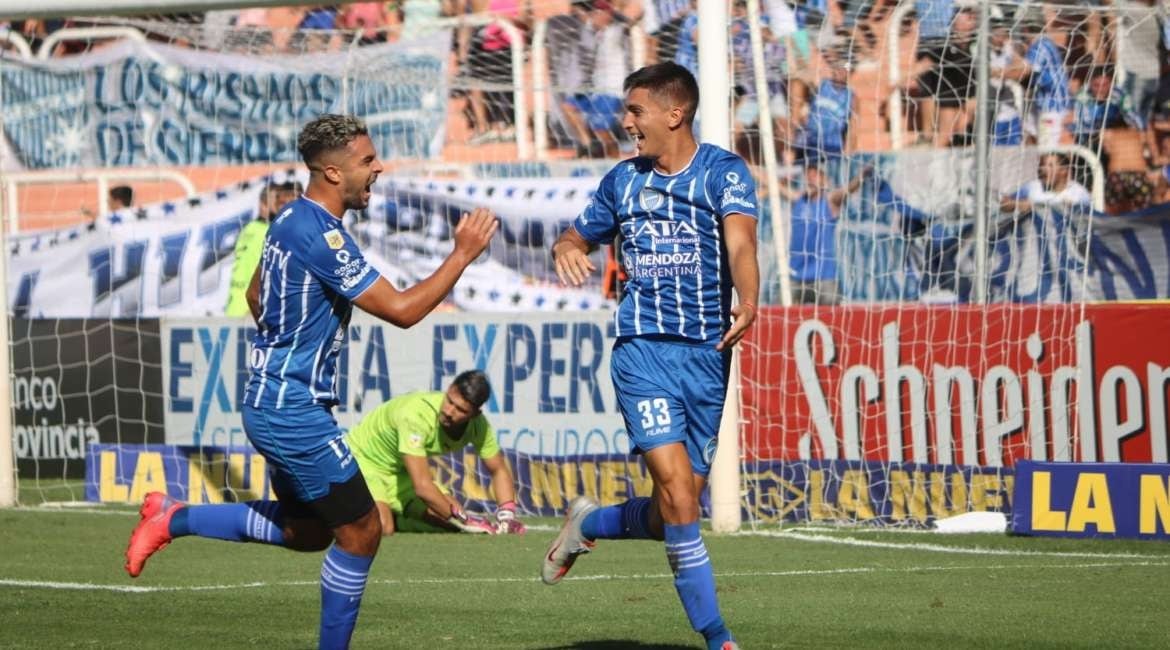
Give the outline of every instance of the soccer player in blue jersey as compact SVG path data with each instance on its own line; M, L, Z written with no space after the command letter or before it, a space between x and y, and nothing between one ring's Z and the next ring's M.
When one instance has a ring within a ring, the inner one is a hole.
M756 253L757 201L753 180L743 159L711 144L696 144L691 127L699 99L698 86L689 71L674 63L662 63L640 69L626 78L623 126L637 144L637 157L619 163L602 180L590 203L552 247L556 270L562 282L578 287L595 269L587 253L619 236L629 279L616 314L617 337L611 359L612 378L634 452L642 454L655 486L652 497L634 498L616 506L601 507L590 497L578 497L569 506L565 524L543 559L542 578L546 584L558 584L579 556L592 550L596 539L663 539L677 591L692 627L704 636L708 648L726 650L737 647L719 612L713 572L699 528L699 499L714 455L727 385L731 350L755 320L759 278ZM732 287L739 293L739 304L732 306Z
M381 523L372 497L331 411L337 402L337 363L353 305L402 328L416 324L444 299L468 265L484 251L498 226L494 215L482 207L463 217L455 229L453 251L432 275L401 293L366 262L341 220L346 210L366 208L374 181L383 169L364 123L353 117L325 114L307 124L298 138L299 150L311 173L307 191L276 215L267 233L259 266L248 291L248 301L258 326L250 354L251 372L244 397L243 423L250 442L266 458L276 501L189 506L158 492L147 495L126 553L126 571L138 577L147 559L175 538L190 535L234 541L267 543L299 551L327 551L321 574L320 648L347 648L355 624L367 576L381 538Z

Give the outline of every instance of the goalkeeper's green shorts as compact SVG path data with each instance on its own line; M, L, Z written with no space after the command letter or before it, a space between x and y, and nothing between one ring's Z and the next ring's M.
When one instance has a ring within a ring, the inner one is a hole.
M422 519L427 509L427 504L417 497L412 480L407 473L395 474L380 472L362 467L362 473L372 496L374 500L386 503L395 515L405 516L412 519ZM435 484L443 494L449 495L450 491L443 484Z

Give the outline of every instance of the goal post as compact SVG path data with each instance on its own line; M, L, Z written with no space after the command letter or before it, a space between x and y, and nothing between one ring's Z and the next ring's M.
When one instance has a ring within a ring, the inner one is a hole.
M733 532L740 527L739 434L739 385L738 364L733 360L719 433L719 442L710 475L711 525L716 532ZM731 96L730 65L727 34L721 29L700 29L698 42L700 102L698 114L701 141L731 150L731 105L723 98ZM698 0L697 10L699 25L725 25L728 21L728 3L722 0Z

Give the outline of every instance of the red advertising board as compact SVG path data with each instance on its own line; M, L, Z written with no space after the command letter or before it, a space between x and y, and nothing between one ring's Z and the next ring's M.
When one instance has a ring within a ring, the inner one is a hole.
M792 460L808 458L996 466L1011 466L1016 460L1106 462L1167 462L1167 387L1170 382L1170 305L1134 304L1058 305L803 307L764 309L744 346L742 354L744 449L749 458Z

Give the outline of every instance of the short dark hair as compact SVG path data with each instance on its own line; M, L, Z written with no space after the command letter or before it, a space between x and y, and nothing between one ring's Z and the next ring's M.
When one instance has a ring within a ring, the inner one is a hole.
M481 370L470 370L459 374L454 380L453 384L463 398L477 408L481 407L491 396L491 388L489 380Z
M1041 152L1040 157L1041 162L1044 158L1051 157L1055 157L1060 165L1066 167L1071 166L1071 157L1066 153L1054 151L1048 151L1046 152Z
M110 188L109 193L110 198L114 199L126 206L131 206L133 203L133 190L131 187L124 185L121 185Z
M699 102L699 89L696 80L687 68L672 62L665 62L643 67L626 77L623 86L624 93L637 88L645 88L653 95L667 98L682 105L684 109L684 121L688 124L693 123Z
M368 128L360 119L351 116L332 114L322 114L304 126L297 140L298 149L304 162L311 165L321 154L344 148L355 139L368 133Z

